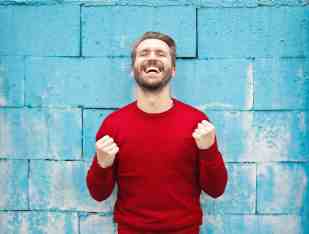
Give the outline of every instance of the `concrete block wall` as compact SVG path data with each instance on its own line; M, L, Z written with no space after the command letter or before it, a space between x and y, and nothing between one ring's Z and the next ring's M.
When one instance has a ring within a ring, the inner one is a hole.
M203 193L201 198L204 214L204 222L200 234L309 234L309 27L309 0L129 0L100 0L96 1L70 0L0 0L0 234L48 233L53 234L112 234L116 231L112 219L112 214L117 188L107 200L100 203L93 200L88 193L85 182L86 173L94 153L95 134L100 124L107 114L134 100L134 83L130 74L130 47L133 41L145 31L156 30L168 33L177 40L177 76L172 82L173 96L205 111L216 126L219 146L227 164L229 175L229 181L225 194L215 201Z

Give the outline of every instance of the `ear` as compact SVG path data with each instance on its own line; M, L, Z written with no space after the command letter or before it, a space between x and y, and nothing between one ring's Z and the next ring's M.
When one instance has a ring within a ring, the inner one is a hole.
M177 68L173 67L172 72L172 77L175 77L176 73L176 69Z

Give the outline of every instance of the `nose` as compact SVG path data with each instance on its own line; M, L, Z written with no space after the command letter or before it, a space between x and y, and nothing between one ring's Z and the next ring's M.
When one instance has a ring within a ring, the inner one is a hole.
M149 59L153 59L156 58L156 54L155 51L151 51L149 54Z

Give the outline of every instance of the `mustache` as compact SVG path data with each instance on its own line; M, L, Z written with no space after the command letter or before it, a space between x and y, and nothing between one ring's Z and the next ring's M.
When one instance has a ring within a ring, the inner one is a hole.
M141 69L145 71L148 67L155 67L159 69L161 71L165 70L164 69L164 65L161 61L152 59L144 61L141 65Z

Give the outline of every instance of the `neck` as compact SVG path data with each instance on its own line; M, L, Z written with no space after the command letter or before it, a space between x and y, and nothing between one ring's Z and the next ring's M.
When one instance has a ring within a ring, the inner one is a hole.
M168 84L160 91L156 93L154 92L148 92L142 89L138 86L136 88L136 94L137 104L138 108L147 113L160 113L166 111L172 107L173 103L170 92L170 88Z

